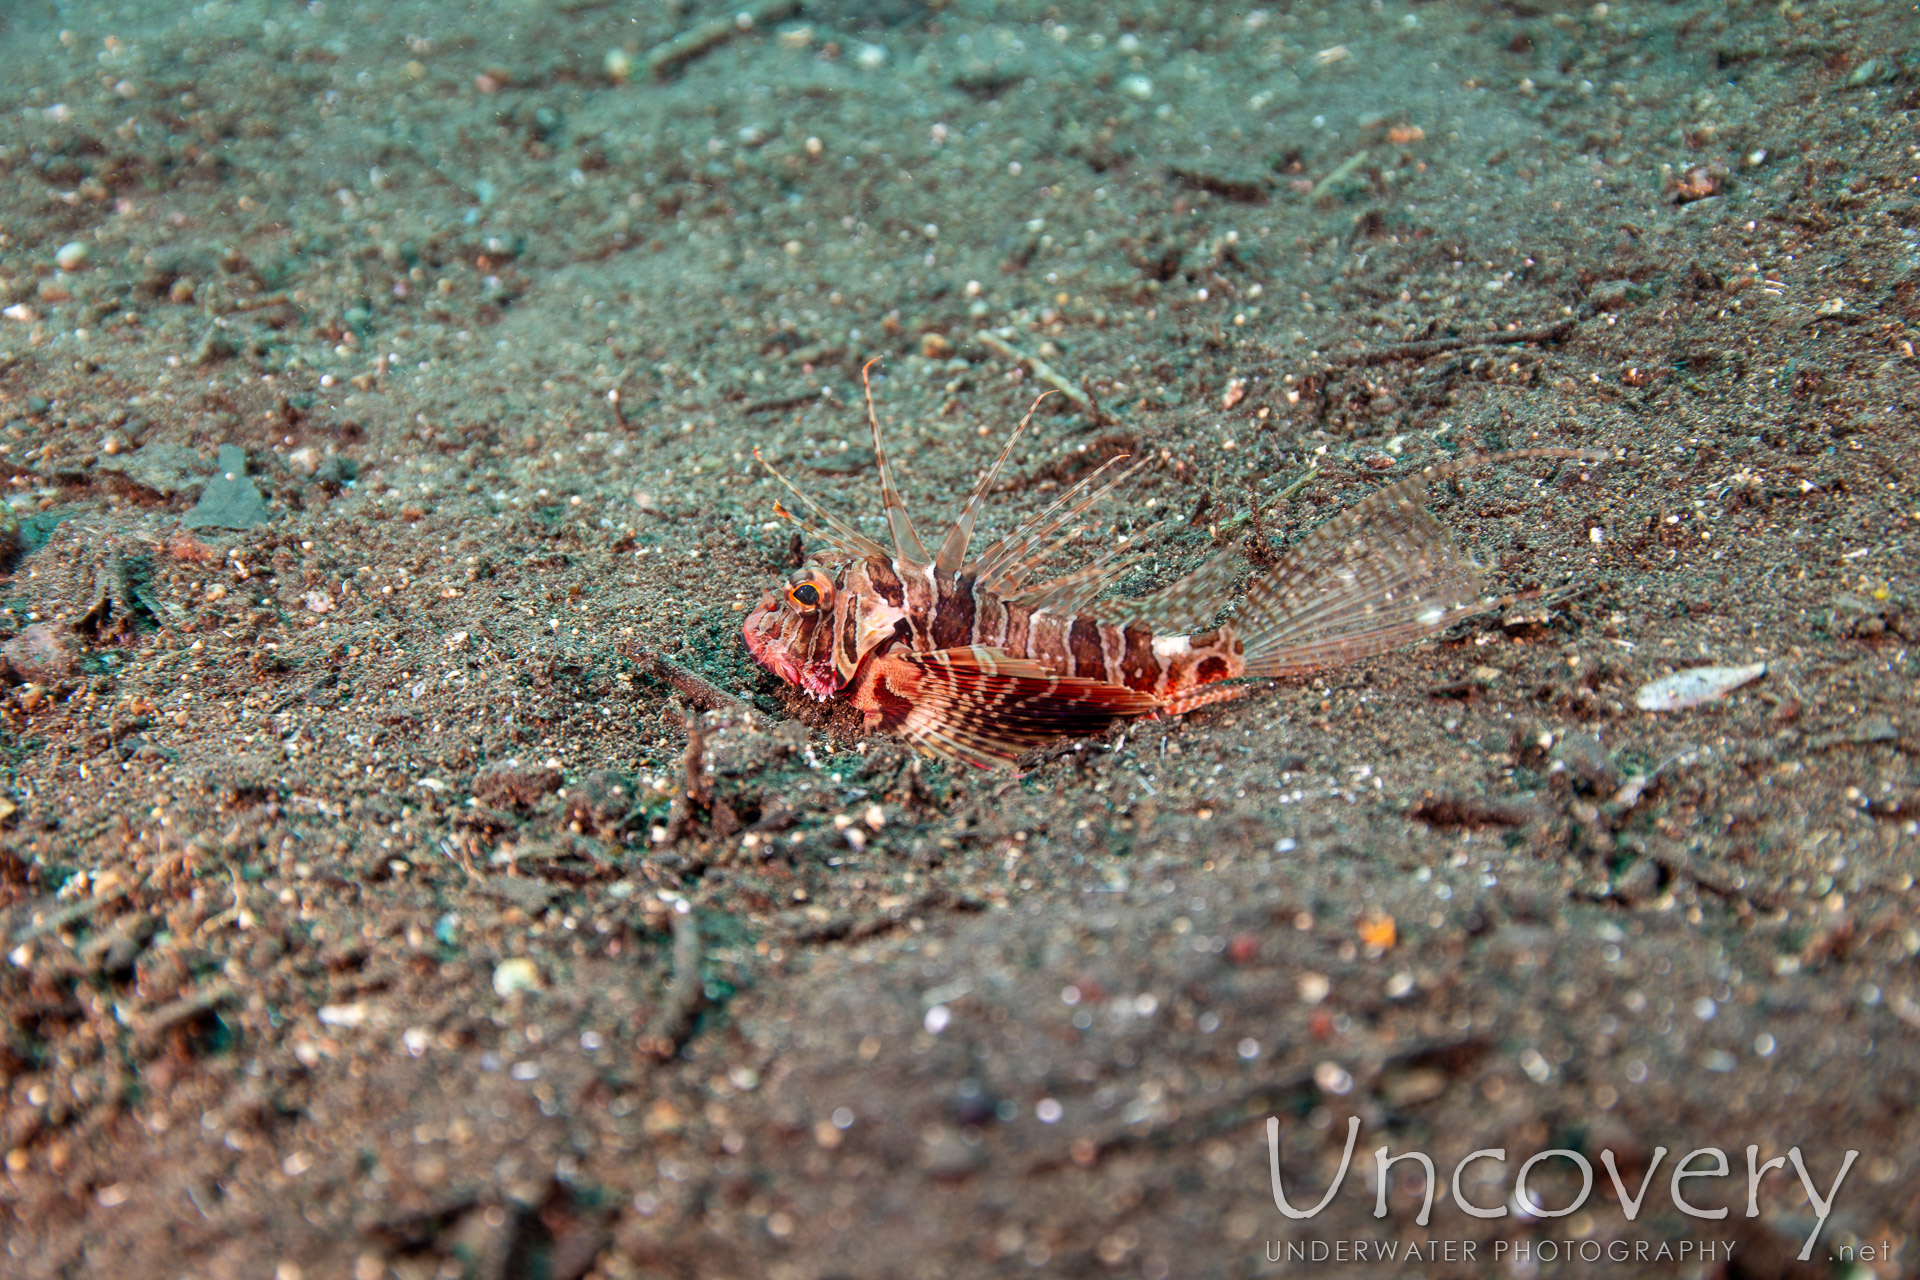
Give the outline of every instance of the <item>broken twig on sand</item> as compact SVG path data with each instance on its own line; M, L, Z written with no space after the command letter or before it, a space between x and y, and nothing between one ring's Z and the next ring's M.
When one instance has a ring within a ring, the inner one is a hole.
M689 903L677 903L672 918L672 976L659 1008L639 1042L642 1051L661 1060L673 1058L690 1038L705 1000L705 986L701 971L704 959L704 947L697 917Z
M623 650L624 654L643 674L662 681L680 693L699 711L744 711L747 705L740 699L721 690L703 677L657 652L631 645Z
M988 351L1022 366L1035 378L1059 391L1090 417L1096 426L1109 424L1113 419L1096 405L1087 392L1069 380L1039 357L1024 353L991 330L982 330L974 335L974 340Z
M1544 344L1562 341L1575 327L1576 321L1569 319L1545 327L1403 343L1373 351L1338 357L1329 362L1329 368L1370 366L1404 360L1416 360L1455 350L1487 346Z
M709 51L737 35L765 24L776 22L796 12L801 7L796 0L761 0L732 15L715 19L681 33L658 45L648 52L644 60L649 73L658 78L667 78L687 62Z
M706 779L705 740L704 728L697 713L686 717L688 742L682 757L683 783L673 797L665 830L665 843L670 846L676 844L688 831L693 821L696 809L708 809L711 804L711 789Z
M1367 162L1370 152L1364 149L1349 158L1329 173L1314 186L1308 194L1309 203L1317 203L1329 196L1335 186Z

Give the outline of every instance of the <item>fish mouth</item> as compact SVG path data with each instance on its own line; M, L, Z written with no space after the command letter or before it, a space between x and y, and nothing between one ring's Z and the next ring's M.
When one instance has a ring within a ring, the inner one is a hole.
M802 660L780 637L778 611L775 607L763 606L750 614L743 628L743 637L751 655L757 663L788 684L799 687L818 701L826 701L839 691L840 679L831 662Z
M816 665L803 670L798 685L818 701L825 702L838 693L839 683L837 673L828 665L823 667Z

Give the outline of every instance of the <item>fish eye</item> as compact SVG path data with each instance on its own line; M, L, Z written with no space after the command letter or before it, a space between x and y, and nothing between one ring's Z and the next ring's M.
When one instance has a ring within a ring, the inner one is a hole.
M786 599L796 610L805 613L820 609L831 601L833 593L832 583L825 575L813 570L805 570L795 575L786 589Z

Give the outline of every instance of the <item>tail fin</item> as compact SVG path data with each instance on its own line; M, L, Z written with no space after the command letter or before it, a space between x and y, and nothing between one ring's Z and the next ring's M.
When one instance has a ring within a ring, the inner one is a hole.
M1443 478L1482 465L1531 458L1602 460L1605 456L1561 447L1463 457L1436 465L1368 496L1296 543L1272 570L1255 581L1235 612L1233 626L1245 645L1247 676L1278 676L1357 661L1427 638L1461 619L1501 606L1510 599L1484 596L1478 566L1454 544L1446 530L1421 506L1429 486Z

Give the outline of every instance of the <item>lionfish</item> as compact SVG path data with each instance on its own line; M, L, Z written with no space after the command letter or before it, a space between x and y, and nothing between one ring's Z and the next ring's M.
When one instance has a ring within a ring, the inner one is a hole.
M1178 715L1253 692L1251 679L1287 676L1361 660L1429 637L1456 622L1518 599L1483 595L1478 568L1421 504L1430 485L1470 467L1527 458L1600 458L1572 449L1542 448L1454 458L1374 492L1306 535L1249 585L1228 622L1215 625L1248 565L1232 546L1165 587L1133 598L1097 598L1139 561L1126 555L1154 530L1124 541L1081 569L1034 583L1037 568L1078 534L1060 532L1140 466L1094 487L1125 455L1110 460L1039 513L970 558L975 520L1039 403L1020 421L931 555L917 534L894 481L868 384L867 407L891 550L829 514L755 452L756 460L822 521L819 527L776 503L775 510L832 552L835 566L804 565L748 615L744 641L759 665L822 701L839 696L864 713L866 728L900 736L928 755L991 769L1063 736L1092 736L1126 719Z

